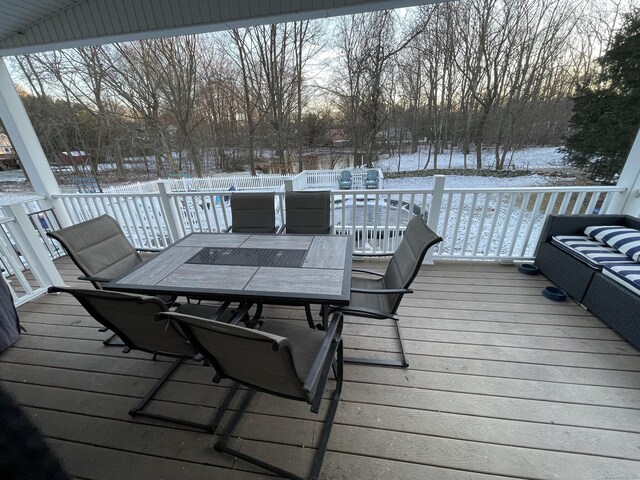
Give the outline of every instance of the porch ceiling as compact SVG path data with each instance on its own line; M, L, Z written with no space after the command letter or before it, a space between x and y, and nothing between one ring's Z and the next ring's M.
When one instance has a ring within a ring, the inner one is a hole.
M180 0L1 0L0 5L0 56L6 56L98 44L216 31L269 23L326 17L434 3L440 0Z

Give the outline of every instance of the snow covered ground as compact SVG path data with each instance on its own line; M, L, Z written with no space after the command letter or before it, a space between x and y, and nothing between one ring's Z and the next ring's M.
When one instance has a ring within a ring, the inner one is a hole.
M509 165L514 169L525 170L548 169L556 169L563 168L562 154L557 151L557 147L536 147L520 150L508 155L505 165L505 170ZM428 160L427 152L422 150L414 154L405 154L379 160L376 165L384 172L410 171L424 169L433 169L433 156ZM461 151L454 150L451 156L449 150L438 156L438 169L464 169L464 156ZM493 169L495 165L495 159L493 151L486 150L483 154L483 167L487 169ZM467 157L467 168L473 168L475 164L475 155L470 153Z
M546 186L550 184L549 180L542 174L532 174L524 176L512 177L470 176L447 175L446 186L450 188L490 188ZM562 167L562 157L555 147L537 147L515 152L512 157L512 163L517 169L542 170L557 169ZM0 205L22 202L35 197L34 193L26 183L24 175L20 169L11 171L0 171ZM383 189L429 189L433 187L433 176L426 177L410 177L398 179L385 179ZM426 152L422 151L418 153L402 155L400 162L400 171L411 171L423 168L427 158ZM398 156L377 161L377 166L387 173L398 171ZM451 164L451 168L464 168L464 163L462 152L453 152ZM448 167L450 154L446 153L439 156L439 167ZM487 151L485 162L488 169L491 165L492 152ZM471 165L474 160L473 156L469 154L467 162ZM432 159L428 167L432 169L433 165Z

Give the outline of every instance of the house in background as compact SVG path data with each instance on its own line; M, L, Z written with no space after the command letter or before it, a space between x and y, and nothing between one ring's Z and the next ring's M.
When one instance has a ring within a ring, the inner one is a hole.
M59 158L61 165L71 166L75 166L79 167L84 165L88 163L89 159L88 154L84 151L80 150L73 150L68 152L64 151L60 153Z
M20 168L15 151L6 133L0 133L0 170L11 170Z

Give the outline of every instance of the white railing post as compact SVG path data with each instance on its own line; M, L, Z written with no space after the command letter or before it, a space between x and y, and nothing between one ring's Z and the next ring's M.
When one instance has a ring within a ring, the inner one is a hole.
M639 130L628 156L616 186L627 188L626 191L614 194L608 209L608 213L619 213L631 215L636 217L640 216L640 130Z
M434 188L428 214L427 224L434 232L438 233L438 227L446 179L446 175L434 175ZM430 249L425 256L422 264L433 264L433 249Z
M52 197L60 192L60 189L21 100L14 85L3 58L0 56L0 117L18 155L24 170L37 194L51 199L58 218L62 226L68 226L72 223L60 201Z
M55 266L48 251L41 240L38 236L30 220L21 204L13 204L5 207L16 221L7 225L22 255L27 261L34 275L40 284L44 286L53 285L64 285L64 281Z
M171 192L169 181L165 180L159 180L158 183L159 196L163 211L163 215L171 237L171 242L175 242L184 236L184 232L180 215L170 198L168 194Z

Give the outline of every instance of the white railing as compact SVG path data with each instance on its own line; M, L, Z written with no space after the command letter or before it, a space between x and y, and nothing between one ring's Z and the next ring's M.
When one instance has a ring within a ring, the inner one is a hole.
M22 204L2 207L0 215L0 263L2 267L2 274L9 286L14 303L18 306L46 292L47 287L53 284L62 285L63 281L55 266L45 246L44 239L38 235L39 231ZM33 212L36 216L39 212Z
M549 214L562 214L609 213L609 207L613 195L625 190L617 187L588 187L521 188L487 189L444 189L437 230L444 240L438 247L437 258L460 259L528 260L533 258L539 235L545 220Z
M552 213L609 213L612 196L622 192L623 188L594 186L580 187L481 189L446 189L445 177L438 177L432 190L355 190L333 191L331 218L335 233L354 234L356 253L392 253L396 249L410 218L415 215L423 215L430 226L445 239L434 252L434 258L462 260L532 260L540 231L547 216ZM224 232L231 224L228 190L201 192L172 192L167 183L160 181L158 194L64 194L60 196L73 223L80 222L106 213L118 219L131 242L138 248L163 248L185 235L194 232ZM276 223L282 226L287 218L283 192L275 192Z
M333 190L331 220L335 234L353 234L355 241L354 253L373 254L392 254L402 238L408 222L414 215L423 215L430 227L445 239L430 255L437 259L466 260L519 261L532 260L544 220L551 214L619 213L610 210L613 200L625 188L592 186L578 187L480 189L446 189L445 176L436 176L434 188L427 190ZM164 248L185 235L194 232L223 232L232 224L228 189L206 192L172 192L167 181L159 181L157 192L122 193L64 194L57 196L66 209L62 214L77 223L105 214L117 219L133 245L139 248ZM49 201L38 199L24 204L5 206L0 211L0 265L8 282L15 302L19 305L45 292L48 285L64 283L51 259L63 254L62 250L45 235L47 231L61 228ZM285 192L277 191L274 197L277 225L284 225L286 220Z
M167 220L167 216L160 193L121 194L101 193L87 193L85 194L63 194L59 196L63 201L67 212L73 223L79 223L106 214L118 220L128 238L136 248L164 248L179 238L172 230Z

